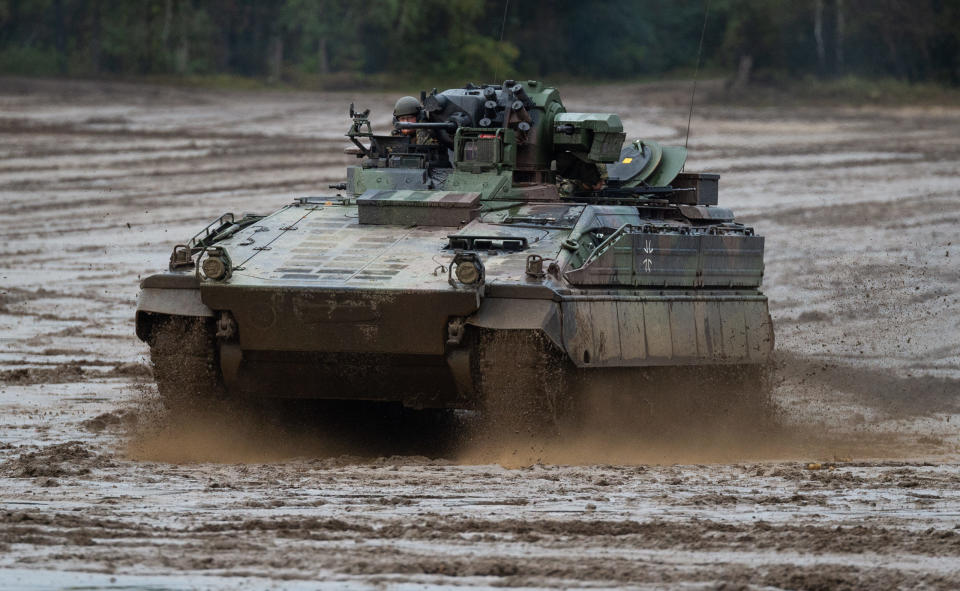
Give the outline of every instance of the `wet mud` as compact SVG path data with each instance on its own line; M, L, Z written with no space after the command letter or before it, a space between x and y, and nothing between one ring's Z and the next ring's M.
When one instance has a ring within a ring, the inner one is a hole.
M488 433L473 413L418 415L400 409L336 408L320 404L269 406L230 404L174 416L162 410L145 347L132 333L138 277L165 267L170 248L225 211L263 212L342 180L346 104L373 108L374 124L385 130L394 96L383 94L233 93L109 83L6 80L0 87L0 543L0 584L7 588L296 588L565 587L732 589L950 589L960 587L960 324L957 220L960 216L960 111L952 107L751 109L705 104L694 113L688 169L720 172L722 202L767 239L765 288L778 335L770 408L720 413L709 398L662 421L643 423L650 407L690 391L682 379L634 395L622 384L596 384L575 428L551 436ZM563 89L567 109L620 112L629 135L682 143L686 124L685 91L669 85Z

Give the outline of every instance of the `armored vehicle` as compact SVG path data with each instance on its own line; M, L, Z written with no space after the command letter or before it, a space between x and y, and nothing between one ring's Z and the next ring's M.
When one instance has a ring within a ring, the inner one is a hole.
M222 215L188 241L173 248L168 271L143 279L136 314L136 334L151 346L159 390L168 403L179 397L284 398L383 401L416 408L546 407L578 387L610 375L622 376L618 387L641 388L643 373L666 367L686 376L699 366L756 377L771 358L774 337L766 298L762 292L764 240L718 204L718 175L683 171L687 150L643 140L628 141L617 114L567 112L557 90L538 81L511 81L421 94L417 122L395 122L392 134L375 135L367 112L350 111L349 149L359 162L347 168L345 181L264 215ZM696 395L708 398L718 394L708 383Z

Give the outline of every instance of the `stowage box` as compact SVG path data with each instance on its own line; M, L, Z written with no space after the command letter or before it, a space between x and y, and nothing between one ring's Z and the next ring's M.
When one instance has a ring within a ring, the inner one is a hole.
M679 191L672 196L671 201L679 204L700 205L718 205L718 188L719 174L709 173L696 173L682 172L672 181L671 186L676 189L695 189L691 191Z

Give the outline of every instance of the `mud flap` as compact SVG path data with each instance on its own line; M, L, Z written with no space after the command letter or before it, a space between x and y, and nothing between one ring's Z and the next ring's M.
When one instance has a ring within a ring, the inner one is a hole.
M471 370L471 350L464 348L457 348L448 352L446 356L446 362L451 372L459 397L463 400L471 400L474 396L475 390L473 376Z
M138 296L136 316L136 335L145 342L149 337L152 318L162 315L202 318L213 316L213 311L202 302L199 289L157 288L143 288Z
M232 343L221 343L219 354L221 371L225 385L231 391L236 390L238 385L238 374L242 358L242 350L239 345Z
M563 349L562 327L559 304L551 300L508 298L485 298L478 312L467 319L467 324L480 328L495 330L516 330L539 331L556 346Z

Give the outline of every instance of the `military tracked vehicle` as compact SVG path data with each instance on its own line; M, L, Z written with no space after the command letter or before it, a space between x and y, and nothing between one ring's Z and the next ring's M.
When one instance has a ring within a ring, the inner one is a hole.
M642 140L628 141L617 114L567 112L557 90L538 81L508 82L422 93L417 122L396 123L392 134L374 134L367 112L350 111L349 139L358 163L347 168L344 182L284 204L267 215L222 215L189 240L174 247L168 271L143 279L136 314L136 334L151 346L159 390L168 403L179 397L278 398L384 401L415 408L481 409L554 400L583 383L608 375L631 376L666 367L685 375L700 366L721 372L735 368L755 377L771 358L774 336L766 298L762 292L764 239L718 204L718 175L685 171L686 149ZM695 396L714 397L717 391L706 384ZM641 389L643 381L630 378L620 384Z

